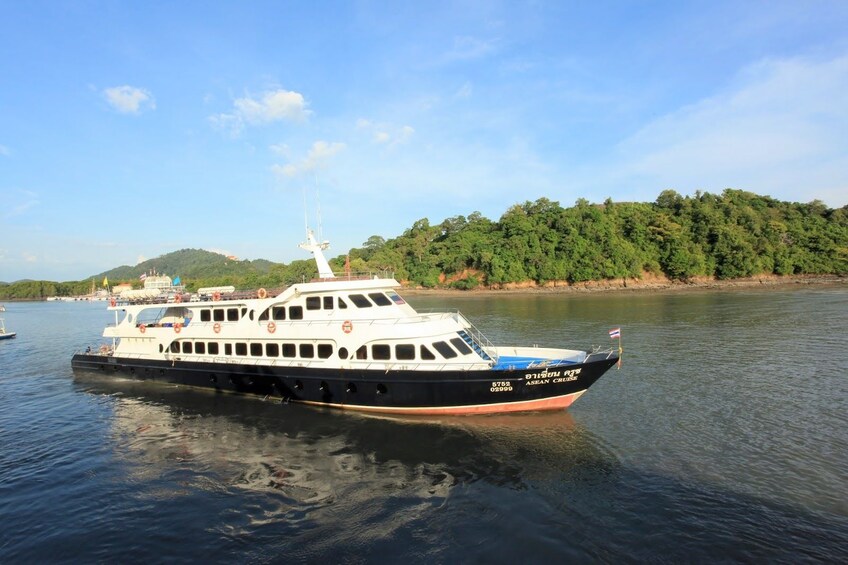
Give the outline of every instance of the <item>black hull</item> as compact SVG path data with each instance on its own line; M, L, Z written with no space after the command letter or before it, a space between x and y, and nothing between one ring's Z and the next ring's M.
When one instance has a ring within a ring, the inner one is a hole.
M94 371L131 378L210 389L221 392L230 392L279 398L283 400L365 411L392 413L443 414L487 413L529 410L560 409L567 407L619 360L616 355L594 354L585 363L557 367L493 371L330 370L305 367L293 367L137 359L76 353L71 360L74 370Z

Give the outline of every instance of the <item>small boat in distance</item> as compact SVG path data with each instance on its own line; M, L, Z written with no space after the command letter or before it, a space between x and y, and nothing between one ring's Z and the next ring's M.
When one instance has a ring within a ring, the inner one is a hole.
M343 275L335 276L323 254L329 242L319 243L308 229L306 242L299 246L312 254L318 269L318 278L270 293L263 289L249 293L213 293L210 301L193 301L189 293L151 301L113 300L107 310L115 312L115 321L102 332L113 343L72 355L72 368L154 381L208 388L220 392L247 393L280 400L368 412L402 414L473 414L562 409L568 407L620 359L617 349L588 350L527 346L495 346L459 311L418 312L395 291L402 285L391 277Z
M0 320L0 340L15 338L16 334L15 332L7 332L4 321L1 317ZM5 308L2 310L5 311Z

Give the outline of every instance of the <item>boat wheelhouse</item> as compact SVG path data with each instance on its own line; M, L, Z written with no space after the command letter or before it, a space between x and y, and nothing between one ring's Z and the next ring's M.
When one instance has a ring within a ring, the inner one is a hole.
M289 401L383 413L440 414L486 413L566 408L618 360L618 353L612 349L592 352L557 348L495 346L459 311L418 312L397 293L400 284L391 277L335 277L323 255L327 243L317 243L310 231L304 248L314 254L320 278L269 293L264 288L252 293L213 293L211 301L194 302L181 293L170 302L146 303L112 302L108 308L115 313L115 325L107 327L102 335L113 342L97 351L75 354L71 363L75 369L104 371L124 376L263 396Z

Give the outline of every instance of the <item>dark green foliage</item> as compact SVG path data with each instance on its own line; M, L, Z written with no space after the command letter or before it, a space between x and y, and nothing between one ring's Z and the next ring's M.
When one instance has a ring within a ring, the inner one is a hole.
M739 190L727 189L720 195L696 192L691 198L666 189L654 203L614 203L592 204L583 198L567 209L545 198L511 206L496 223L477 213L449 218L436 226L421 218L400 236L389 240L374 234L360 247L349 251L352 272L390 272L398 279L429 288L449 279L451 287L465 289L504 283L562 281L574 282L639 277L646 272L684 281L699 276L727 279L762 274L848 274L848 207L833 210L816 200L807 204L785 202ZM139 287L138 275L151 269L174 276L179 275L190 291L203 286L234 285L238 288L275 288L313 278L317 273L312 260L293 261L289 266L265 261L237 261L203 250L181 250L132 267L120 267L79 282L21 281L0 285L0 299L30 299L88 293L93 278L99 284L106 275L112 284L129 281ZM345 255L329 261L336 272L344 271Z

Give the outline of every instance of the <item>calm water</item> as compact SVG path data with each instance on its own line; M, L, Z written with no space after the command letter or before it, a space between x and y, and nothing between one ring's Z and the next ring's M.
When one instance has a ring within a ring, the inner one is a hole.
M622 370L610 372L566 413L417 420L376 418L71 373L71 352L97 342L109 318L102 303L32 303L7 305L6 324L19 338L0 345L0 562L76 561L333 562L409 562L716 561L846 561L848 549L848 287L764 291L566 296L472 296L464 298L408 297L418 308L458 307L494 341L576 346L609 345L608 328L622 326L624 353Z

